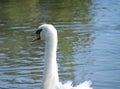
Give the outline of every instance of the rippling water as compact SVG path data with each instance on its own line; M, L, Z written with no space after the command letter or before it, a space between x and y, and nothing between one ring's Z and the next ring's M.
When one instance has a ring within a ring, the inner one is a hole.
M37 27L42 23L49 23L53 24L56 28L58 32L59 39L58 48L58 60L60 81L64 82L69 80L73 81L74 85L75 85L86 80L92 80L93 84L92 87L95 89L120 89L120 76L119 78L120 70L120 53L119 55L120 49L120 23L119 25L120 19L119 20L120 12L120 0L73 0L75 1L68 0L64 1L54 0L50 1L34 0L28 1L30 0L20 1L17 0L11 1L0 0L0 5L0 89L40 89L41 82L42 82L44 58L44 42L42 41L32 44L31 43L32 38Z

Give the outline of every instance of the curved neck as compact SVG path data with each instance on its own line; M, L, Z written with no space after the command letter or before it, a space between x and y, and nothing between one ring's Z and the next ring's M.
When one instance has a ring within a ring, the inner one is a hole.
M56 57L57 45L57 38L49 38L46 40L45 47L45 59L46 61L44 62L50 63L47 61L56 61Z
M44 75L43 89L55 89L55 87L56 87L59 80L58 75L58 68L56 58L57 44L57 35L56 37L53 33L51 37L47 37L45 45L45 75L44 73L45 77Z

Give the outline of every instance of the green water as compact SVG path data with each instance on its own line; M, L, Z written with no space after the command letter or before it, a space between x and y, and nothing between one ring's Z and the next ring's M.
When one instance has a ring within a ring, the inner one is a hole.
M43 23L49 23L53 24L56 28L58 32L58 36L59 38L57 56L59 69L59 73L60 81L65 82L69 80L73 81L74 85L78 84L87 80L91 80L93 82L92 87L95 89L120 89L120 59L120 28L120 0L62 0L64 1L58 0L4 0L0 0L0 89L40 89L41 84L43 75L44 53L44 42L42 41L36 42L38 43L31 44L31 41L38 26Z

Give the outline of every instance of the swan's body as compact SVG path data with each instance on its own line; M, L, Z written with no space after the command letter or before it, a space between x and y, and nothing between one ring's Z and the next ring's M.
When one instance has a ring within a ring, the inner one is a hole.
M38 40L36 39L40 39L45 40L45 65L44 76L43 80L42 87L41 89L93 89L91 88L90 87L91 82L84 82L84 83L79 85L75 87L72 87L72 86L71 82L67 82L66 84L63 84L59 82L58 72L58 68L56 58L57 42L57 32L55 28L53 26L49 24L44 24L39 27L37 33L36 31L37 36L36 34L37 37L32 41Z

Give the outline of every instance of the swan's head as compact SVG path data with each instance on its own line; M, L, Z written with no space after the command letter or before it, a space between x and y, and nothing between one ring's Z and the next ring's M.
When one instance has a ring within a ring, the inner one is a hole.
M56 33L57 34L56 30L52 25L48 24L44 24L40 26L39 26L36 32L35 33L35 37L32 42L39 40L46 40L47 37L48 39L52 37L54 34L54 37Z

